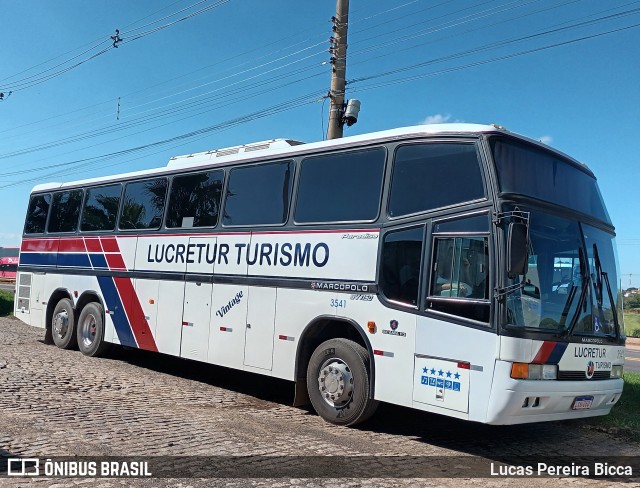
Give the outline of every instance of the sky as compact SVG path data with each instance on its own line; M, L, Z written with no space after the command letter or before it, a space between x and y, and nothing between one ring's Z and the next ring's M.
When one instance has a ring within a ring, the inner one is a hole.
M0 69L0 199L3 217L0 229L0 246L19 245L30 189L37 183L75 180L164 166L170 157L276 138L288 138L308 142L321 141L326 133L331 64L328 49L336 0L31 0L27 2L0 0L0 28L3 34ZM639 164L640 80L640 1L618 0L350 0L347 55L347 98L358 98L362 104L358 124L345 129L345 136L425 123L457 122L494 123L557 148L589 166L596 175L616 230L623 287L640 286ZM120 37L114 46L116 28Z

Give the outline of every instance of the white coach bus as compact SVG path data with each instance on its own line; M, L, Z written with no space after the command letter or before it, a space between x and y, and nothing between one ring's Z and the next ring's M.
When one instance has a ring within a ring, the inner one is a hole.
M15 316L46 331L45 338L66 349L78 347L84 355L99 356L108 344L120 344L293 381L296 385L295 405L310 401L322 419L347 426L370 418L379 401L489 424L510 424L606 415L621 396L625 341L613 227L593 175L586 166L542 144L490 125L450 124L406 128L311 144L277 140L172 158L166 167L69 183L38 184L31 193L21 247Z

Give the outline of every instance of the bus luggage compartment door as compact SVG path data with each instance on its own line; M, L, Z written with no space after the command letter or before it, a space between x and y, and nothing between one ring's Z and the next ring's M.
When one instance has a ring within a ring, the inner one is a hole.
M192 282L187 282L185 286L184 305L180 357L202 361L207 361L211 312L212 284L208 283Z
M207 361L210 330L212 294L213 284L205 281L214 271L216 257L218 252L216 237L206 237L191 237L187 248L186 261L187 282L185 284L180 356L186 358L202 361ZM187 281L196 279L201 281Z
M244 365L268 370L272 369L273 362L272 360L275 323L276 288L254 287L249 287L249 295L245 341L245 346Z

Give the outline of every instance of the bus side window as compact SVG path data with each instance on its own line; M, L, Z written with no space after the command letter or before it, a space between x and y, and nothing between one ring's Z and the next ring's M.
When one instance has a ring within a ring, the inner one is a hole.
M467 143L420 143L400 146L395 152L388 208L389 216L398 217L485 198L485 193L480 164L475 144Z
M434 241L434 249L431 267L431 276L428 301L428 309L468 318L488 323L489 312L488 253L488 241L486 237L436 237ZM487 304L478 304L477 301L487 301Z
M295 222L299 224L332 222L371 221L377 218L379 211L384 175L386 152L383 147L363 150L328 154L306 158L302 161L301 166L295 216Z
M124 202L120 218L119 229L156 229L160 227L162 219L167 187L167 182L166 178L157 178L155 179L128 183L125 188Z
M228 179L224 210L222 220L224 226L273 225L281 225L285 223L288 215L293 179L294 166L292 160L279 162L237 167L230 170Z
M44 233L46 221L51 201L51 195L46 194L44 195L38 195L31 197L28 209L24 230L25 234L37 234Z
M81 219L81 231L110 231L115 229L116 220L120 202L121 192L121 184L97 187L87 189L84 206Z
M83 190L73 190L54 193L51 209L51 215L47 227L47 231L52 233L59 232L75 232L77 228L83 196Z
M171 185L166 226L170 228L213 227L217 224L218 220L224 177L224 171L218 170L185 175L175 176Z
M380 287L386 298L390 300L416 306L418 299L423 237L423 227L421 226L387 233L384 237L380 277Z

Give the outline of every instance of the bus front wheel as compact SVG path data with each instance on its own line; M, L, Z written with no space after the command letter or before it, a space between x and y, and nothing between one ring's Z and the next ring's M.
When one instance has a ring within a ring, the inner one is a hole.
M56 305L53 312L51 326L51 332L53 340L56 346L62 349L73 349L76 345L75 314L71 300L64 298L59 301Z
M310 399L315 410L322 418L331 423L339 425L354 425L364 421L372 416L379 403L369 397L370 357L365 348L355 342L345 339L337 338L323 342L312 354L307 371L307 386Z
M78 321L77 332L77 336L78 348L84 355L92 357L97 357L103 354L109 344L104 339L105 334L104 319L104 311L102 306L94 301L86 305L82 310Z

